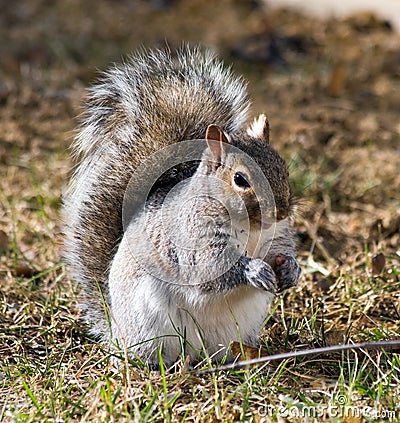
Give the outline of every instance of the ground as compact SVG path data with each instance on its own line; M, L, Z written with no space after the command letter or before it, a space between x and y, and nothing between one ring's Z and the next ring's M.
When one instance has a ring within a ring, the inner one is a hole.
M69 148L86 89L98 72L140 46L180 45L183 40L212 48L248 80L254 115L265 111L271 123L271 142L289 163L296 202L296 228L303 275L299 285L276 300L274 311L261 335L261 343L269 354L352 342L400 339L400 194L400 36L388 24L369 14L360 14L347 19L320 21L285 10L270 10L253 1L136 1L20 0L17 4L3 2L0 18L0 175L1 179L0 262L0 421L257 421L302 421L309 412L310 420L352 421L400 419L400 357L394 352L371 351L336 353L286 360L241 371L198 374L182 367L176 373L157 373L140 364L118 371L111 364L107 352L89 337L79 319L77 291L59 258L62 246L60 211L62 191L72 167Z

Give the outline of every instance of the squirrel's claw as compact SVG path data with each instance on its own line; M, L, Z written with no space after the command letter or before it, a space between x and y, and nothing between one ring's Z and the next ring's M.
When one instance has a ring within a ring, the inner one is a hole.
M278 291L277 282L275 274L271 266L267 263L260 259L252 259L245 265L245 272L246 278L249 284L257 288L265 290L274 294Z

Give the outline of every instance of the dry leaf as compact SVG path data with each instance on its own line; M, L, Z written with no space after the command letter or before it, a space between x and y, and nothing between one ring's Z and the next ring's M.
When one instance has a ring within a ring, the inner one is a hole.
M32 277L38 273L35 269L25 264L18 264L14 266L13 270L13 274L16 276L20 276L29 278Z
M335 97L339 97L343 94L345 86L345 68L343 62L339 60L334 65L327 89L329 94Z
M372 272L374 275L378 275L381 274L385 266L386 261L385 256L381 253L380 253L372 257L371 265L372 263Z
M319 279L314 281L314 286L319 290L324 293L327 293L334 282L334 280L327 278L323 277Z
M238 361L243 361L261 357L260 356L260 349L240 343L236 341L234 341L231 345L232 354L236 359L238 356Z
M10 247L10 244L8 236L3 230L0 230L0 254L2 254L8 251Z

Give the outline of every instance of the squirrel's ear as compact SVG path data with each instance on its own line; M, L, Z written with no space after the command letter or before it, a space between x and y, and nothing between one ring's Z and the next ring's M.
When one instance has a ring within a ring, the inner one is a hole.
M249 135L255 138L264 139L268 144L269 142L269 131L270 129L269 122L265 114L260 114L257 119L256 117L250 126L247 130L248 135Z
M229 139L222 129L215 125L209 125L206 132L206 140L209 147L217 163L221 163L224 155L223 143L230 143Z

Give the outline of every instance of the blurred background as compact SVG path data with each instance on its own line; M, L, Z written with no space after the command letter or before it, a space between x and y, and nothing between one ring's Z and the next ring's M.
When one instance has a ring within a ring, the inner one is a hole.
M373 0L353 0L337 2L333 2L330 0L310 0L306 1L298 0L264 0L269 6L288 7L296 9L299 11L323 18L328 18L333 16L340 17L344 17L354 13L363 12L372 12L391 22L398 31L400 28L400 2L397 0L383 0L379 1Z
M13 2L2 0L0 18L0 154L3 214L1 233L3 250L9 248L11 226L18 227L10 216L11 204L16 204L18 218L29 223L29 210L40 205L54 223L44 231L37 222L14 232L26 260L42 260L50 251L38 252L37 242L59 231L58 211L61 195L71 164L68 150L83 102L86 87L96 78L97 72L142 46L155 47L167 45L174 48L186 42L211 48L249 81L249 92L254 101L252 116L264 111L271 121L271 142L290 164L294 191L299 200L297 218L300 252L305 261L312 257L328 269L337 266L364 266L368 260L366 253L376 254L381 251L397 263L399 246L400 126L400 39L397 31L399 7L396 1L382 1L372 10L370 1L346 2L359 8L348 10L335 10L325 2L306 2L307 8L302 8L299 1L222 0L217 2L204 0L54 0L20 0ZM294 8L287 8L288 3L296 3Z
M298 286L277 299L276 306L262 333L262 344L272 353L354 342L400 338L400 67L399 0L301 0L0 0L0 421L124 421L139 409L145 413L157 412L158 422L175 413L171 420L206 421L236 421L260 410L260 403L277 410L287 401L298 411L326 403L325 411L348 395L347 405L359 405L346 421L361 421L363 410L398 410L399 398L398 356L372 351L364 356L355 353L321 356L282 363L273 373L256 369L247 376L221 373L204 380L184 371L181 380L168 373L168 402L165 393L165 379L134 366L130 377L128 371L110 376L105 350L87 337L76 301L77 290L60 260L62 242L60 209L62 193L73 164L70 147L88 88L100 71L121 60L137 48L170 46L171 50L186 42L210 48L247 79L253 106L250 118L264 111L270 119L272 144L289 164L297 207L295 212L299 259L304 272ZM214 407L220 419L213 418Z

